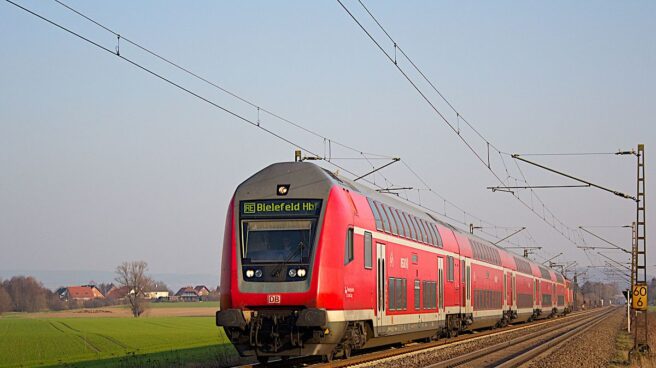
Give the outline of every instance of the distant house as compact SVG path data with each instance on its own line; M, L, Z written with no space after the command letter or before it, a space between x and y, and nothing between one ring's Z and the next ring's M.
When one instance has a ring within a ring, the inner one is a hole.
M199 285L194 288L194 289L199 297L202 299L210 294L210 290L204 285Z
M144 294L144 298L147 299L161 300L169 298L170 294L167 288L163 285L159 284L155 284L149 291L145 291Z
M132 294L134 293L128 286L125 286L121 287L114 287L110 289L107 293L106 297L109 299L118 300L124 299L128 294Z
M103 300L104 296L97 287L93 285L84 285L80 286L72 286L59 288L55 293L63 300L70 301L68 300L85 301L99 298Z
M190 286L186 286L179 289L179 291L174 295L181 301L200 301L201 299L194 287Z

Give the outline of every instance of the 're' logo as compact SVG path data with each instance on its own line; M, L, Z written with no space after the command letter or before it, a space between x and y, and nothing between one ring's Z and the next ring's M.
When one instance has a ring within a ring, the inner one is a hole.
M280 304L281 302L281 296L279 295L268 295L267 300L268 298L268 304Z
M250 214L254 214L256 211L256 207L255 203L250 202L248 203L244 203L244 213Z

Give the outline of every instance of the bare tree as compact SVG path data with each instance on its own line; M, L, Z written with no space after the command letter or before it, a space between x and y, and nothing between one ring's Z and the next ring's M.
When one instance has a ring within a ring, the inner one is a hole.
M133 261L131 262L124 262L116 268L116 282L125 287L129 290L126 299L129 304L134 317L139 317L146 309L148 303L144 298L144 292L148 290L152 285L152 281L145 273L147 269L147 263L143 261Z
M46 300L47 291L39 281L30 276L15 276L8 280L3 281L3 287L10 296L13 303L13 310L20 312L36 312L44 309L47 307Z
M13 309L13 303L11 297L7 291L6 291L2 285L2 283L0 283L0 314L10 311Z

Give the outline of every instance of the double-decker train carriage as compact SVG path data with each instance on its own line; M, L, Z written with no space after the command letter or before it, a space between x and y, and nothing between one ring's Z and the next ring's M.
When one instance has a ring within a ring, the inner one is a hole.
M443 335L455 335L461 331L547 317L568 312L572 301L570 283L561 274L499 248L489 242L444 223L423 210L327 171L312 163L290 162L273 164L252 176L238 187L228 208L222 256L221 287L221 309L216 316L216 325L221 326L242 356L256 356L263 362L271 356L321 355L330 360L336 352L348 357L352 350Z

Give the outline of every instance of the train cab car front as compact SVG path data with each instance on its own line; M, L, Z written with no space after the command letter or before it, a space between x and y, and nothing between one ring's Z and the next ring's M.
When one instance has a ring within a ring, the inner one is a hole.
M321 243L333 244L334 240L324 234L327 226L346 226L336 221L325 221L326 214L335 183L330 174L315 165L304 163L282 163L269 166L242 183L236 190L226 222L221 280L222 290L221 309L216 316L216 325L222 327L241 355L262 357L275 356L324 355L333 350L342 337L345 323L330 323L328 310L334 309L325 295L334 295L327 286L317 287L318 280L325 277L326 258L322 261ZM325 279L322 285L329 285L332 281ZM340 236L345 236L345 231L339 231Z

